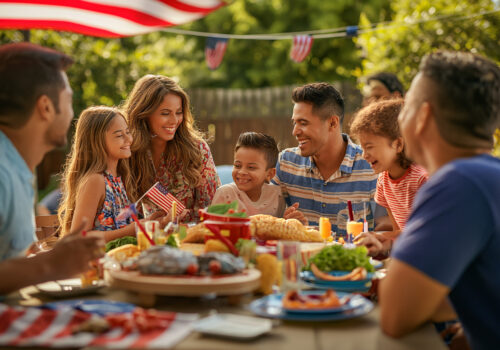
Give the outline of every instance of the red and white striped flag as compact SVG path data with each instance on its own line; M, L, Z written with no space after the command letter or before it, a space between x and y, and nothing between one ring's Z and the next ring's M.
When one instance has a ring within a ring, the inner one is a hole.
M61 307L56 310L32 307L12 307L0 303L0 347L82 348L89 346L103 348L134 349L132 348L150 349L159 348L164 349L173 347L191 333L194 323L199 316L195 314L185 314L169 312L143 310L136 307L133 312L115 314L109 314L103 317L111 327L103 333L79 332L74 334L73 331L93 317L98 316L70 307ZM153 316L155 324L139 324L140 316L144 320L151 320ZM145 315L150 315L147 319Z
M290 58L294 61L298 63L302 62L306 58L310 51L312 47L313 41L313 37L306 35L296 35L293 40L293 45L290 54Z
M207 66L211 69L214 70L220 65L223 59L227 46L227 39L219 38L214 38L210 37L206 39L205 54Z
M123 37L143 34L159 30L164 27L179 25L196 20L225 5L221 0L70 0L22 0L16 1L0 0L0 28L11 29L51 29L74 32L82 34L100 37Z
M176 216L180 215L185 208L184 204L171 194L157 181L145 194L150 200L161 208L167 213L169 212L172 206L173 202L177 202L176 209Z

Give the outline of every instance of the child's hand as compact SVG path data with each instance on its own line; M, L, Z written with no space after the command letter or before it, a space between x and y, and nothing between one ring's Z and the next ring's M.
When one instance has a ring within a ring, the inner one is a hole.
M284 220L285 219L296 219L300 221L303 225L307 225L308 223L303 213L297 210L299 206L299 205L298 201L291 206L286 209L283 215Z
M368 250L368 255L372 256L376 256L382 254L390 250L391 244L391 239L381 234L376 234L372 232L365 232L360 234L354 239L354 243L358 246L365 246Z

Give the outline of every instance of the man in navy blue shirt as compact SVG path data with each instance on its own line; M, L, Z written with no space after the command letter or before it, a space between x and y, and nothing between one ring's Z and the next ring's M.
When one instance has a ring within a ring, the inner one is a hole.
M431 179L420 189L415 200L412 214L402 234L395 243L387 276L380 287L381 322L383 330L391 336L398 337L410 332L427 321L444 321L458 316L470 345L474 349L500 348L500 160L490 155L493 144L493 133L500 124L500 68L493 62L471 53L455 52L435 52L424 59L407 95L404 108L398 119L409 156L428 170Z

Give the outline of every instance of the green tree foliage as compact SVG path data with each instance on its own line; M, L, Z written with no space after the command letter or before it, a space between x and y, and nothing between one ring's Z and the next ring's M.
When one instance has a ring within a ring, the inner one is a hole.
M216 71L211 71L205 66L196 74L189 74L190 85L197 86L238 88L289 85L315 81L353 80L350 72L361 64L357 56L357 49L351 38L331 38L314 40L311 53L304 61L298 64L289 59L289 54L292 44L292 39L271 41L265 40L229 40L223 63ZM213 13L202 20L194 22L186 27L192 30L207 32L238 34L262 34L316 30L342 27L357 24L362 10L373 21L387 20L390 15L389 0L370 0L369 4L344 0L334 1L312 0L235 0L232 4ZM205 38L193 38L196 48L195 53L204 53Z
M179 59L188 56L193 46L186 45L184 37L175 37L159 32L129 38L111 39L102 39L70 33L40 30L31 30L30 42L53 48L66 53L75 59L75 63L68 72L69 79L74 92L74 108L76 116L85 108L92 105L118 105L124 100L138 78L149 73L166 75L179 78L183 76L183 66L179 64ZM23 41L21 33L17 31L1 31L0 36L0 43Z
M206 66L204 52L205 38L161 32L128 38L114 39L102 39L64 32L41 30L31 30L31 42L54 48L72 56L76 61L68 73L74 92L74 107L76 116L86 107L97 104L116 105L122 102L138 78L149 73L166 75L178 80L185 87L232 87L245 88L294 84L312 81L330 81L352 79L350 71L361 66L351 38L319 39L314 42L311 54L300 65L289 60L291 40L262 41L250 40L230 40L226 54L220 67L213 72ZM389 0L375 0L366 5L346 0L333 1L313 0L236 0L201 20L183 26L182 29L234 34L267 34L281 32L327 29L356 24L362 11L374 22L389 18ZM20 31L0 31L0 44L23 40Z
M468 51L481 54L500 64L500 13L496 12L479 16L472 16L479 13L492 11L496 9L495 4L492 0L457 0L453 1L443 0L399 0L391 2L391 6L394 12L393 20L397 25L386 27L379 25L373 31L362 34L357 40L357 44L362 48L362 70L353 72L358 76L367 76L379 71L386 71L395 72L407 88L418 70L418 66L422 57L429 53L439 49L457 50ZM500 156L500 132L497 132L496 153ZM369 25L370 21L366 17L362 17L360 25ZM445 17L440 20L424 21L441 16ZM460 16L446 17L453 14ZM471 18L462 18L467 15Z

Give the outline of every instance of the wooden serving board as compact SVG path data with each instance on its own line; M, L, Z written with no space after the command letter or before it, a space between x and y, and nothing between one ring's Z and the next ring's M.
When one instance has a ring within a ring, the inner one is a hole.
M221 296L232 295L239 295L251 292L260 287L260 271L255 269L248 269L239 274L225 276L221 275L213 277L205 276L169 276L143 275L136 271L108 271L107 279L110 285L114 287L145 294L150 294L174 296L199 296L214 293Z

